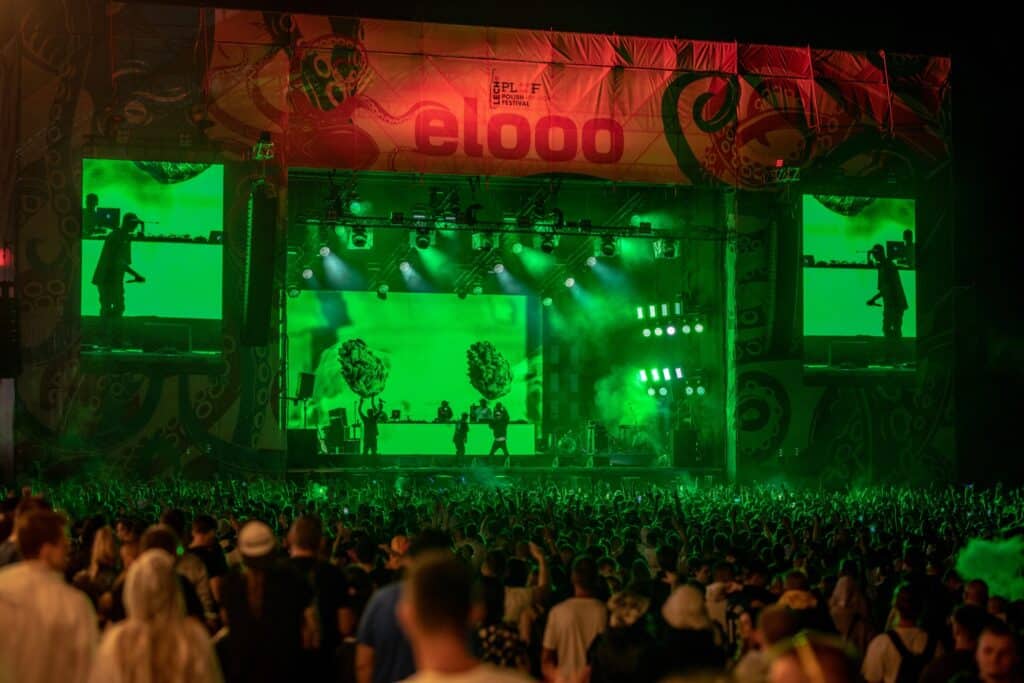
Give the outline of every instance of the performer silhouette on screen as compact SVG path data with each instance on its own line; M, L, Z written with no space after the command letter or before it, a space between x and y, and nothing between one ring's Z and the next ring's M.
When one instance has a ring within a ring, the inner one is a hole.
M887 258L884 247L876 243L869 252L869 263L873 260L878 272L878 292L866 304L870 306L878 306L878 300L882 299L883 315L882 331L886 341L886 357L883 362L894 363L899 354L903 317L908 307L908 303L897 268L893 262Z
M96 228L97 219L97 210L99 202L98 195L89 192L86 197L82 215L82 233L83 237L90 237L100 231Z
M454 415L452 408L450 406L448 401L443 400L437 411L437 416L434 422L441 423L447 423L451 421Z
M506 458L510 456L507 445L507 435L509 420L509 415L500 402L496 404L493 415L490 420L490 425L494 436L494 440L488 456L494 456L499 450L503 452Z
M372 455L379 456L378 448L379 424L383 416L383 400L379 404L375 404L375 399L371 398L369 411L364 411L364 399L361 397L358 410L360 417L363 423L363 450L362 455L367 456Z
M115 346L121 345L122 320L125 309L124 284L124 274L130 274L135 278L129 282L143 283L146 279L131 267L131 244L132 234L136 228L143 229L143 224L134 213L126 213L118 229L112 231L105 239L91 282L97 287L100 301L100 316L103 320L101 336Z
M456 423L453 440L456 452L456 463L461 464L466 452L466 444L468 439L469 425L469 413L462 413L459 419Z
M471 407L470 411L474 422L489 422L492 417L492 412L488 405L487 399L481 398L479 403Z

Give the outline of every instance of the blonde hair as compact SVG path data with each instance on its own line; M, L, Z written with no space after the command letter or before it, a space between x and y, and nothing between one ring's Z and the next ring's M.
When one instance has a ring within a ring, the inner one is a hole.
M105 525L96 531L91 550L91 558L88 572L90 577L95 579L102 567L116 568L118 556L113 529Z

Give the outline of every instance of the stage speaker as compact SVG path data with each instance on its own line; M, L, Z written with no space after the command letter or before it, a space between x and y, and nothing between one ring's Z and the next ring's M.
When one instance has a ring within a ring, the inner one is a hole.
M276 190L265 183L260 183L253 188L250 195L248 217L245 227L245 248L242 311L241 344L248 346L266 346L269 342L276 267L275 261L278 205Z
M0 281L0 377L12 378L17 376L20 371L20 354L18 324L18 313L16 292L14 281ZM0 247L0 257L9 252L4 247Z
M683 427L676 430L674 434L673 466L677 468L690 468L703 466L702 459L698 443L697 429L691 427Z
M297 467L301 468L317 466L318 462L319 447L316 429L292 429L287 431L288 455L288 467L293 468Z

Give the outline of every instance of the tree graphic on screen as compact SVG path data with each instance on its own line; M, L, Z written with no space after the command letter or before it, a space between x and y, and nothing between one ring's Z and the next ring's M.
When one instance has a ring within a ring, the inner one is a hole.
M348 386L360 397L369 398L380 394L385 386L388 373L383 361L372 352L364 341L360 339L352 339L343 343L338 352L341 374Z
M490 342L476 342L467 350L468 372L471 385L484 397L491 401L508 394L512 387L512 374L509 362Z

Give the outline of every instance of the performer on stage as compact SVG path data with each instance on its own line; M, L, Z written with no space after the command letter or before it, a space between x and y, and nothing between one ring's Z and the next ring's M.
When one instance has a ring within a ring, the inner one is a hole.
M490 424L494 437L489 456L494 456L496 452L500 450L504 453L505 457L509 457L509 453L507 445L507 439L508 425L510 420L509 415L500 402L496 404L493 415L490 420Z
M371 398L369 411L364 411L363 407L365 399L361 398L359 405L359 414L363 424L363 447L362 456L368 456L370 455L379 456L378 447L378 443L379 430L378 425L383 417L383 400L378 404L375 403L375 399Z
M453 440L456 452L456 464L461 464L466 452L466 444L468 439L469 423L469 413L462 413L456 424Z
M122 343L121 334L121 324L125 308L124 285L124 274L131 274L135 279L129 282L145 283L145 278L131 267L131 245L132 233L137 227L142 230L145 226L134 213L126 213L120 226L106 237L91 281L98 289L100 304L100 316L104 321L101 332L113 346L118 346Z
M481 398L479 403L471 407L471 413L473 422L483 423L491 421L492 413L486 398Z
M443 400L437 411L435 422L440 423L447 423L451 421L454 415L452 408L450 406L448 401Z
M878 306L878 300L882 299L883 315L882 331L886 341L886 357L883 362L895 363L899 354L904 312L909 308L897 267L888 259L883 245L875 244L869 252L869 262L873 259L878 271L878 292L866 304L870 306Z

